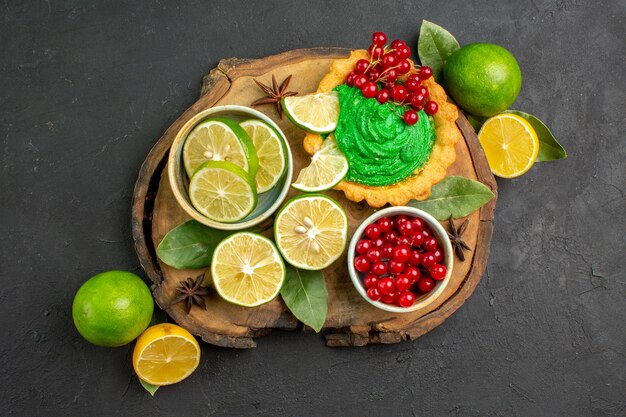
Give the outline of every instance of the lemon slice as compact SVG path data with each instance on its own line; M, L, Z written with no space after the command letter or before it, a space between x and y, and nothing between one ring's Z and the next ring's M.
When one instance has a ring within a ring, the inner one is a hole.
M244 170L230 162L220 161L209 161L201 165L191 178L189 188L189 199L198 212L210 219L219 222L230 223L238 221L250 214L257 204L257 195L255 183Z
M230 236L217 246L212 257L211 272L215 289L222 298L232 303L247 307L254 307L269 302L277 296L285 279L285 266L274 244L267 238L257 234L246 232L242 232Z
M317 270L327 267L340 257L344 250L347 242L348 223L346 214L342 207L334 200L324 195L317 194L298 196L287 202L277 215L274 224L275 241L281 253L287 262L300 269Z
M244 130L233 120L226 118L212 118L197 125L189 134L184 144L182 153L183 161L188 176L190 179L198 167L208 161L225 161L230 162L240 167L247 172L254 178L258 168L258 160L254 145Z
M141 334L137 340L133 353L133 367L139 378L153 385L161 386L177 383L191 375L198 366L200 359L200 347L195 338L186 330L174 324L164 323L150 327Z
M321 148L312 156L310 165L301 170L296 180L292 185L295 189L305 192L317 192L330 189L339 183L345 176L349 168L347 159L338 146L334 134L330 134L324 141Z
M539 149L539 141L536 133L530 124L523 118L513 114L501 114L488 119L479 131L478 138L485 152L489 165L494 175L505 178L515 178L527 172L533 165L537 157Z
M251 119L241 123L241 126L246 132L251 139L256 149L258 160L258 170L256 175L257 193L263 193L268 191L275 186L285 172L286 164L285 152L282 139L280 138L275 130L265 123L259 120Z
M289 119L297 126L311 133L328 133L334 131L336 127L339 115L339 100L337 91L333 91L325 93L312 94L301 96L293 96L284 98L281 102L282 107Z

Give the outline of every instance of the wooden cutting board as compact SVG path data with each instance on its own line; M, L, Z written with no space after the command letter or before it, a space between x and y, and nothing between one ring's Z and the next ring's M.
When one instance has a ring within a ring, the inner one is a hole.
M159 261L155 254L155 249L167 232L190 218L177 205L170 188L166 172L167 154L176 133L186 121L199 112L216 105L235 104L248 106L263 94L252 79L269 84L273 73L279 82L289 75L294 75L288 89L303 94L315 91L320 80L327 72L333 59L347 57L350 50L337 48L315 48L295 50L260 59L224 59L202 79L201 97L172 124L151 150L141 168L134 192L132 223L135 246L141 263L153 283L152 290L156 303L180 325L209 343L225 347L248 348L257 346L254 338L270 333L271 329L294 330L310 330L295 319L280 298L260 307L250 309L229 304L214 294L206 299L207 311L194 307L188 315L182 304L171 305L177 284L188 277L196 277L202 270L175 270ZM405 314L389 313L375 308L362 299L354 288L348 275L345 255L324 271L329 293L328 313L322 332L329 346L362 346L372 343L392 343L415 339L439 325L458 309L473 292L484 271L489 252L496 198L469 216L469 226L463 237L472 249L463 263L456 259L451 279L444 293L428 308ZM497 187L475 133L464 116L460 114L457 125L465 140L456 145L457 160L448 170L448 175L458 175L483 182L495 193ZM304 132L291 124L285 117L281 120L272 104L256 108L269 116L281 127L289 141L294 158L294 178L303 166L308 165L310 158L302 148ZM341 192L329 191L329 195L336 199L346 210L349 217L350 237L358 225L375 210L365 204L348 201ZM271 237L271 228L264 233ZM293 189L288 197L297 193Z

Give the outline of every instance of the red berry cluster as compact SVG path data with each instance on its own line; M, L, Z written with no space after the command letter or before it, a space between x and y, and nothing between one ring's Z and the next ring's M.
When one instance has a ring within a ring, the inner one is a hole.
M428 99L429 95L428 87L421 85L421 81L428 79L432 76L432 69L427 66L420 66L416 73L410 74L404 82L400 84L399 77L409 72L411 68L409 61L410 50L404 41L396 39L389 45L385 45L387 38L386 34L382 32L375 32L372 37L372 45L368 47L369 59L361 59L357 61L353 70L346 78L346 84L361 89L362 94L367 98L376 98L379 103L383 104L391 100L406 109L402 117L407 125L415 125L418 120L418 112L423 109L427 114L432 115L438 111L438 106L436 102Z
M355 250L358 255L354 260L354 268L364 274L364 284L367 289L367 294L370 299L388 304L396 304L402 307L411 307L416 299L416 292L427 293L433 289L436 281L443 280L448 272L443 264L444 253L437 240L421 218L399 215L391 218L383 217L365 228L364 235L356 244Z

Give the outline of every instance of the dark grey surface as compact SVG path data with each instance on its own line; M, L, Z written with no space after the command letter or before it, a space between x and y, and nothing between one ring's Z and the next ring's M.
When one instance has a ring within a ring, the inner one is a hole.
M626 414L625 382L626 154L624 135L626 6L624 1L517 1L470 4L466 1L340 2L200 2L136 1L104 3L8 0L0 4L0 198L1 274L0 411L1 416L244 416L251 415L300 416L332 415L345 416L622 416ZM295 48L319 46L366 47L372 31L380 29L415 44L421 19L429 19L449 29L462 44L481 41L503 44L518 58L525 81L515 108L539 115L552 129L570 154L568 160L538 164L520 180L498 181L500 189L492 248L486 275L466 304L441 327L412 343L349 349L328 349L319 335L277 332L261 340L256 350L242 351L203 346L201 366L191 378L150 398L133 377L127 348L103 349L83 341L73 327L70 310L73 295L82 282L99 271L117 268L142 273L134 252L129 224L132 190L141 162L160 135L197 97L200 78L223 57L259 57Z

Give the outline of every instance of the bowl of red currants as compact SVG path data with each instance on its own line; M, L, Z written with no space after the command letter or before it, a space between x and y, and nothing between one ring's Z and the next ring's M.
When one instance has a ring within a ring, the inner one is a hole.
M452 247L446 231L437 220L427 213L416 208L399 206L384 209L376 212L366 219L356 230L350 244L348 254L348 268L351 279L359 294L372 305L386 311L399 313L415 311L425 307L442 294L451 276L453 264L453 256Z

